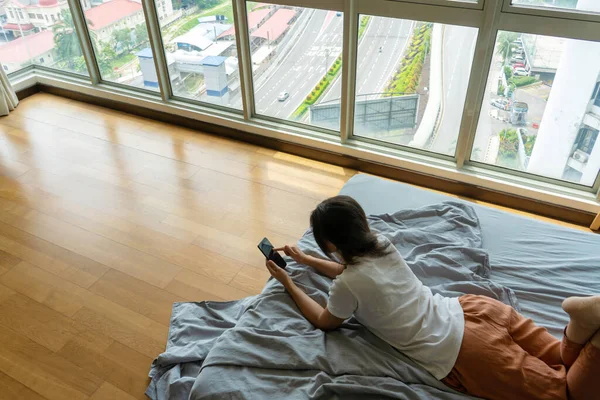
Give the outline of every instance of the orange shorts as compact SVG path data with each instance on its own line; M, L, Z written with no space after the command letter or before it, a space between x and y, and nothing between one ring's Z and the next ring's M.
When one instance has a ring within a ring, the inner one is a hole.
M455 366L448 376L442 380L447 385L458 391L487 399L528 399L587 400L600 399L600 350L589 343L585 346L574 343L564 337L562 342L550 335L546 329L535 325L531 319L526 319L511 307L493 299L484 296L466 295L458 298L464 312L465 326L462 344Z

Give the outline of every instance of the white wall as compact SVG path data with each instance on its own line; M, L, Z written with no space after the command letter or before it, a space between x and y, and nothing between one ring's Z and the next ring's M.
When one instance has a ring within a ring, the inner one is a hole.
M600 43L584 41L568 40L563 53L545 110L527 171L536 174L561 179L574 142L579 131L600 71ZM589 10L600 11L600 2L596 0L580 0L577 6ZM584 176L591 174L588 170L593 171L597 174L600 167L600 157L591 157L587 164ZM598 151L596 146L594 153Z

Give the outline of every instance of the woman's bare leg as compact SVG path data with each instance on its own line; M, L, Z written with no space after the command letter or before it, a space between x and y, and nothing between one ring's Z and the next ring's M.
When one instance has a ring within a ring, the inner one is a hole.
M563 309L570 315L570 321L566 330L566 335L569 340L575 343L584 344L594 337L596 343L600 342L600 337L596 338L596 333L600 328L600 296L592 296L588 297L572 297L565 299L562 305Z

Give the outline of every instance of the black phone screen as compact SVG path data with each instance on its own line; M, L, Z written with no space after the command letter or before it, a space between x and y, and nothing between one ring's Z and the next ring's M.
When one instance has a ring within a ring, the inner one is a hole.
M276 263L279 267L284 268L288 265L287 264L280 254L274 250L273 246L267 238L263 238L261 242L259 243L258 247L266 259L270 260Z
M265 257L265 258L269 259L273 250L273 246L267 238L265 238L259 243L258 247Z

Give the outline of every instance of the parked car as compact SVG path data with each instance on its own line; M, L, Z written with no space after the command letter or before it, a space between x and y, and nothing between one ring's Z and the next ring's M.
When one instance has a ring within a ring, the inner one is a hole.
M286 91L284 91L280 93L277 99L278 99L278 101L282 102L288 99L289 97L289 93Z
M510 61L512 63L510 64L519 63L524 63L524 59L523 56L519 55L516 55L512 57Z
M530 72L524 68L520 67L514 69L513 74L516 76L529 76L530 74Z
M515 64L512 64L513 71L515 70L513 69L520 68L525 68L525 64L523 63L514 63Z
M491 100L491 105L500 109L505 110L509 110L510 106L510 101L507 99L502 98L499 98Z
M336 16L338 17L342 16L342 12L336 12Z

